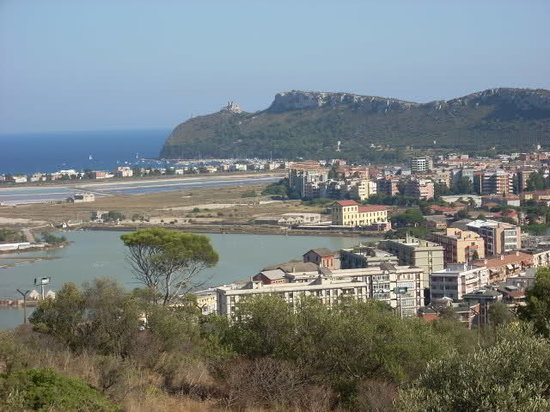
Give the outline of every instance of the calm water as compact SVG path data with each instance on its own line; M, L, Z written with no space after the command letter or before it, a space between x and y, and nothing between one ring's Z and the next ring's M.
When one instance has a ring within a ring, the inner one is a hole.
M120 240L120 235L126 232L106 231L77 231L63 234L73 243L67 248L49 252L35 252L27 256L54 256L60 259L47 260L0 270L0 297L17 297L16 288L32 289L33 281L35 277L51 276L53 290L57 290L66 282L73 282L79 285L100 276L107 276L117 279L124 287L131 289L140 286L133 278L125 259L125 249ZM302 254L312 248L325 247L334 250L355 245L361 240L368 242L368 238L261 235L209 234L214 247L220 255L218 266L202 273L205 279L211 277L208 284L217 285L250 277L266 266L301 258ZM16 327L22 320L22 310L0 310L0 329Z
M170 129L156 129L154 130L93 131L57 132L41 133L7 134L0 135L0 173L20 173L51 172L61 169L85 169L110 170L117 166L135 162L137 158L157 158L164 142L170 133Z

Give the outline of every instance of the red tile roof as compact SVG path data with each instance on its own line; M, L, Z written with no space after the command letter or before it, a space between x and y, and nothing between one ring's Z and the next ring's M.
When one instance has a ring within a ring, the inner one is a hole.
M384 206L379 206L373 205L371 206L359 206L358 211L359 212L370 212L383 211L387 211L388 209L388 208Z
M354 206L359 204L356 201L352 200L343 200L335 202L341 206Z

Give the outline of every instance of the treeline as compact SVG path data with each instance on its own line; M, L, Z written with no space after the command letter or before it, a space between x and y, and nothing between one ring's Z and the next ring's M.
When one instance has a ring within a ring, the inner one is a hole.
M186 406L191 410L237 410L352 411L547 410L550 406L550 346L548 339L550 319L550 269L539 270L536 287L529 292L527 305L519 314L519 318L495 315L492 325L479 330L468 330L449 310L438 321L428 322L417 319L401 319L386 305L376 301L362 303L345 299L330 309L314 299L301 301L295 311L278 296L253 297L239 302L232 320L214 315L203 316L192 296L177 307L159 305L155 294L143 288L127 292L110 279L98 279L80 288L66 283L54 300L44 300L30 317L31 326L0 334L0 410L75 410L88 411L134 410L174 410Z

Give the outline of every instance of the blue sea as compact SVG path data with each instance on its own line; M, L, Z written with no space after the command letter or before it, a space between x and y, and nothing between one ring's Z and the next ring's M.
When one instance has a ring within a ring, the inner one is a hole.
M158 157L164 142L170 133L170 129L156 129L152 130L138 130L55 132L15 134L0 134L0 173L20 174L28 174L38 172L52 172L62 169L70 169L83 170L88 168L95 170L110 170L118 166L136 164L140 158L154 159Z

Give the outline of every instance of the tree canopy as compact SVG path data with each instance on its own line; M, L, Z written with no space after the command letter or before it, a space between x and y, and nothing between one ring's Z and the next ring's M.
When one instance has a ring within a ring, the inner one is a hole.
M136 278L146 286L157 292L164 305L171 303L180 296L200 284L197 280L197 276L203 269L214 266L220 258L212 246L208 237L203 235L188 233L160 228L149 228L122 235L121 238L128 250L127 256Z

